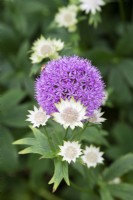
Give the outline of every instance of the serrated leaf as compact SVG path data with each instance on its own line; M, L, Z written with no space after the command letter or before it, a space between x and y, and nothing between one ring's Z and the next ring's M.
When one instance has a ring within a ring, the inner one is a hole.
M35 139L33 138L22 138L24 139L20 139L14 142L13 143L13 144L17 145L21 144L20 145L24 144L25 145L34 145L35 143Z
M119 198L122 200L132 200L133 198L133 185L131 185L126 183L122 183L120 184L110 184L108 187L110 191L110 192L114 197Z
M51 140L55 146L63 145L62 144L62 143L64 139L65 131L62 125L59 124L52 120L49 120L48 122L47 131Z
M109 167L104 171L103 176L105 179L106 180L108 181L113 179L117 177L119 177L132 170L133 170L133 154L127 154L116 161Z
M15 141L13 144L18 145L28 145L30 146L24 149L19 152L21 154L25 154L32 153L39 154L44 158L51 158L55 157L55 152L53 152L50 146L48 138L39 130L35 128L31 127L32 130L35 138L26 138Z
M70 185L68 174L68 163L60 160L58 159L57 158L54 162L55 169L54 174L50 181L49 180L49 184L54 184L53 187L53 191L54 193L63 179L64 179L68 186L69 185Z

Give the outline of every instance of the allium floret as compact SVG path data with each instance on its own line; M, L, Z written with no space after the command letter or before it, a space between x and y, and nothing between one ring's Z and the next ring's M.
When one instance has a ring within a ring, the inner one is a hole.
M72 96L76 101L80 101L82 105L86 107L86 116L92 116L95 110L97 110L102 104L103 99L104 95L104 83L103 83L101 75L98 69L92 65L90 61L86 59L78 57L79 56L71 56L69 57L65 56L59 59L55 60L53 60L48 62L38 78L37 78L36 82L35 87L36 98L40 106L45 110L46 110L47 114L51 114L55 112L58 112L58 110L55 105L55 104L60 102L61 99L66 100L66 99L70 100Z

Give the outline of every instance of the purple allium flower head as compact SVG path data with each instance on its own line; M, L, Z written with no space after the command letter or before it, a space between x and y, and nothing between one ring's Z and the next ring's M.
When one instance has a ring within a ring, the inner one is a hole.
M36 98L38 102L39 105L49 114L53 113L53 112L57 111L55 106L54 104L60 101L61 98L65 100L65 99L69 99L73 96L76 101L80 100L83 105L87 107L87 116L91 116L93 114L94 110L97 110L102 104L103 99L104 95L104 84L102 80L102 78L99 71L96 67L92 66L91 62L86 59L78 57L79 56L73 56L67 57L65 56L61 58L60 59L51 61L47 63L45 68L41 73L39 78L38 76L35 86Z

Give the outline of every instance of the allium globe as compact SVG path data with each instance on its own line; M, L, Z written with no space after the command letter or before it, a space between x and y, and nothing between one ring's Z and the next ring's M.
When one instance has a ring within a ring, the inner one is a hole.
M69 57L65 56L57 60L53 60L47 63L45 67L42 71L40 75L41 76L37 78L35 85L35 93L38 103L47 113L48 114L52 114L53 112L57 112L57 110L54 103L58 103L61 99L69 99L73 96L76 101L80 100L80 101L83 105L87 107L87 116L91 116L102 104L104 96L104 83L103 83L101 75L98 69L92 65L90 61L86 59L78 57L79 56L71 56Z

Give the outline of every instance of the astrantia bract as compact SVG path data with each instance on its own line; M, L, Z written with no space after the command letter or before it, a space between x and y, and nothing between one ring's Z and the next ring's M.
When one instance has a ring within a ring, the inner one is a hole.
M99 71L96 67L92 66L91 62L89 60L76 56L72 56L68 57L64 56L62 58L48 62L38 78L37 78L36 82L35 87L36 98L40 106L45 110L46 110L47 114L51 114L58 111L55 105L55 103L59 103L61 99L65 100L68 99L70 100L72 96L77 102L78 100L86 107L86 116L92 116L94 111L98 109L102 104L103 99L104 95L104 83L103 83L101 75Z

